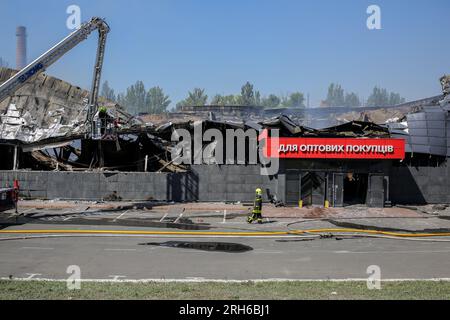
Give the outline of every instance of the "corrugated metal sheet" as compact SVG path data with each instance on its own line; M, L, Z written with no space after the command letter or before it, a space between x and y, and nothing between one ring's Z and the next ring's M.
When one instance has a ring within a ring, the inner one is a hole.
M409 143L412 152L421 153L425 153L442 156L447 156L447 142L446 125L448 112L440 107L433 106L431 107L425 108L420 112L406 115L406 118L408 126L408 132L410 136Z
M422 153L440 156L450 156L450 118L448 108L439 106L424 107L422 111L406 115L406 127L399 123L391 123L387 124L393 137L404 138L406 142L405 151L415 153Z

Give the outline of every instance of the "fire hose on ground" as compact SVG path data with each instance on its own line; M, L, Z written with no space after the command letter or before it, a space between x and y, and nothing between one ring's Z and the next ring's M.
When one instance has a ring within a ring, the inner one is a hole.
M438 237L450 237L450 232L418 233L406 233L372 230L364 230L348 228L323 228L321 229L289 230L289 231L246 232L208 231L158 231L136 230L82 230L78 229L74 230L68 229L28 229L0 230L0 234L7 235L26 235L18 237L8 237L0 238L0 240L10 240L25 239L32 238L28 235L39 235L42 237L53 236L122 236L165 237L199 237L203 238L207 237L240 238L307 238L311 239L322 238L343 237L347 236L356 237L371 237L393 239L432 241L450 242L450 239L434 239Z

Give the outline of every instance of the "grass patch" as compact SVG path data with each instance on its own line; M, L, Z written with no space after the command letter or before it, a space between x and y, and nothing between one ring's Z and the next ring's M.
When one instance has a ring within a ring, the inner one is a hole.
M159 283L155 282L143 283L117 283L82 282L80 290L68 290L65 282L51 281L32 281L0 280L0 300L19 299L178 299L220 299L225 300L248 299L348 299L450 299L450 282L444 281L418 281L388 282L382 283L381 290L368 290L365 282L302 282L298 281L286 282L271 282L257 283L253 282L237 283L216 283L212 282L198 283Z

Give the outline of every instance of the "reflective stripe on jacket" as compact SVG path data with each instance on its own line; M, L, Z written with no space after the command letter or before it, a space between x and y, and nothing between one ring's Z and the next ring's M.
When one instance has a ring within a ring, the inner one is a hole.
M254 201L253 213L261 213L262 207L262 198L261 196L257 196Z

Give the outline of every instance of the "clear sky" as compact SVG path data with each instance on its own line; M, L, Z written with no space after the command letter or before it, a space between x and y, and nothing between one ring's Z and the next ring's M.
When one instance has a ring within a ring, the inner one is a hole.
M10 66L15 66L15 29L19 24L27 27L28 60L34 59L70 32L66 27L67 7L72 4L80 5L83 22L96 15L105 18L111 27L108 41L102 80L108 80L117 93L123 91L137 80L142 80L147 88L159 85L169 94L173 105L186 96L187 92L195 87L205 88L211 98L215 93L238 94L242 84L249 80L264 96L273 93L282 95L297 90L311 95L311 105L316 105L325 97L329 82L338 82L348 91L353 91L366 99L375 84L397 92L409 100L440 94L439 76L450 72L450 18L450 0L313 0L309 1L291 0L73 0L0 0L2 16L0 20L0 57L8 61ZM90 88L97 36L92 34L89 39L71 51L46 72L84 88ZM373 3L381 7L381 30L367 30L367 7Z

